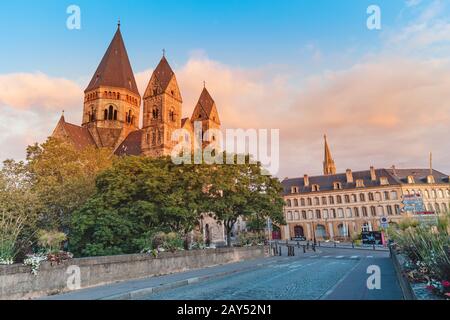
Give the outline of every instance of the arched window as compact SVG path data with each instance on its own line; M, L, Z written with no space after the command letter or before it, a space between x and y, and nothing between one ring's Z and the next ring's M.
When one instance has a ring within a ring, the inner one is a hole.
M340 204L342 203L342 197L343 196L339 195L337 197L337 203Z
M400 205L395 205L395 213L396 215L400 215L401 214Z
M114 110L114 115L113 116L114 120L117 120L117 114L118 116L117 110Z
M331 217L335 219L336 219L336 210L335 209L331 209Z
M291 207L291 200L289 199L287 199L286 204L287 207Z
M345 203L350 203L350 196L349 195L345 195L344 197L345 201Z
M298 207L298 199L294 199L294 206L297 207Z
M312 204L312 199L311 198L307 198L307 202L308 206L311 206Z
M368 195L369 201L374 201L374 196L372 192L369 192Z
M320 205L320 201L318 197L315 197L314 199L314 203L316 206Z
M354 208L354 213L355 217L360 217L359 208L357 207Z
M175 113L172 109L169 114L169 117L172 122L176 121L175 120Z
M110 105L108 111L108 120L113 120L113 111L114 113L113 107L114 106Z
M321 219L321 211L320 210L316 210L316 219Z
M329 204L334 204L335 202L334 201L334 197L333 196L329 196Z
M108 111L106 108L104 111L104 120L107 120L108 118Z
M154 119L158 119L159 115L159 111L157 107L155 106L152 111L153 120Z
M305 206L305 199L303 198L301 198L300 201L301 206Z

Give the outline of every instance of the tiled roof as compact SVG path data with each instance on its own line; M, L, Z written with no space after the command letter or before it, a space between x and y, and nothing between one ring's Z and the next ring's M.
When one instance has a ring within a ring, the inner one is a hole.
M173 76L175 75L173 71L168 63L167 59L163 56L153 73L153 74L157 79L163 91L165 91L167 88Z
M193 115L198 113L202 115L202 117L207 117L205 118L209 119L214 110L217 117L218 115L216 108L215 102L206 88L204 87L197 103L195 109L194 107ZM220 119L216 119L217 122L220 122ZM192 120L196 120L198 119L194 119Z
M96 146L95 142L90 133L88 129L83 127L72 124L65 121L64 117L63 115L60 119L59 123L70 140L74 145L79 150L91 145Z
M131 132L119 146L115 151L115 155L121 156L130 155L141 155L142 152L141 147L142 138L144 130L137 130L132 132Z
M362 179L365 187L373 187L380 186L380 177L387 177L389 185L399 185L407 183L407 176L412 175L415 177L415 183L426 183L429 173L429 169L395 169L395 176L392 169L376 169L375 171L377 179L374 181L371 180L370 170L353 172L353 183L347 183L346 173L331 175L313 176L309 177L309 186L304 186L304 177L286 179L282 181L283 193L286 195L291 193L291 187L299 187L299 193L305 193L312 192L312 185L319 185L319 191L329 191L334 190L334 182L340 182L343 190L356 188L356 181ZM433 174L436 183L449 183L449 176L433 169Z
M97 88L101 86L107 86L127 89L136 94L139 95L139 93L131 66L119 27L99 65L88 86L85 91L86 92Z

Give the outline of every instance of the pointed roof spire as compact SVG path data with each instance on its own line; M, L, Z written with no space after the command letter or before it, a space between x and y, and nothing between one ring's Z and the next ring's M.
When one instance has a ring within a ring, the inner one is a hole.
M155 69L153 73L153 74L157 79L163 91L165 91L167 88L173 76L175 75L167 60L165 56L165 49L163 49L163 55L159 63Z
M206 88L206 85L204 81L204 87L199 98L199 99L193 112L193 120L195 114L201 114L205 116L206 118L210 118L214 113L214 120L220 123L218 116L216 105L214 100Z
M334 161L332 157L330 149L328 145L326 133L324 136L324 161L323 163L324 175L331 175L336 174L336 169Z
M118 20L118 24L117 25L119 30L121 25L120 17Z
M119 21L117 30L105 54L102 59L85 92L99 88L101 86L107 86L127 89L136 94L139 95L139 93L124 42L120 30L120 19Z

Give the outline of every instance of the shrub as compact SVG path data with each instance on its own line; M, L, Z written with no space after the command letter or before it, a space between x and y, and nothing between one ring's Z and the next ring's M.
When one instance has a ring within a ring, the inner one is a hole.
M63 232L53 231L40 230L38 233L38 244L48 253L56 253L60 251L62 243L63 242L67 239L67 237Z
M405 229L399 228L398 230L390 229L389 231L392 238L399 246L401 251L416 265L422 268L423 272L428 274L432 278L442 280L446 280L450 279L450 258L447 251L450 244L448 233L441 230L437 227L432 227L424 225L420 225L408 222L399 225L403 226L410 225Z

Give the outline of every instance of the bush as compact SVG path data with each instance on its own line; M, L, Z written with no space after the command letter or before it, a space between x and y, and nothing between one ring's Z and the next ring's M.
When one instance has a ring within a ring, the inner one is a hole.
M415 265L422 269L420 270L431 278L435 279L444 280L450 279L450 257L448 253L448 249L450 245L450 239L447 231L434 226L419 225L410 221L400 222L400 229L390 229L389 233L393 240L399 245L400 249L411 261ZM403 228L409 225L409 227Z
M67 238L67 237L63 232L53 231L40 230L38 233L38 244L48 253L56 253L60 251L62 244Z

